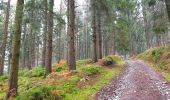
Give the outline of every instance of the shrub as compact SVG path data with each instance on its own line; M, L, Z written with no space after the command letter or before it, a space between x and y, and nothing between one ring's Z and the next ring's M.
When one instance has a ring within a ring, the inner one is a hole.
M51 90L55 89L51 86L39 86L37 87L33 87L29 89L28 90L21 93L20 94L16 99L17 100L52 100L49 98L58 98L56 96L52 95L51 94Z
M101 68L97 66L89 66L91 67L86 67L81 69L83 73L87 74L88 75L93 75L101 73Z
M155 62L160 58L162 51L161 53L161 49L154 49L152 52L153 61Z
M111 65L115 63L113 59L111 59L113 58L109 56L103 59L103 65L106 66Z
M57 72L61 72L63 69L63 67L58 67L54 70Z
M19 70L19 71L18 75L21 76L25 77L31 74L31 72L29 70L25 69L23 70Z
M20 70L19 72L19 76L28 77L26 76L31 77L40 77L45 75L45 69L41 67L37 66L39 67L35 67L31 70Z
M40 77L45 75L45 69L41 67L34 67L31 71L30 77Z
M56 66L53 66L53 70L56 72L60 72L64 70L67 70L68 68L66 63L64 63L64 64Z
M8 79L8 75L2 75L4 76L0 76L0 80L3 81Z

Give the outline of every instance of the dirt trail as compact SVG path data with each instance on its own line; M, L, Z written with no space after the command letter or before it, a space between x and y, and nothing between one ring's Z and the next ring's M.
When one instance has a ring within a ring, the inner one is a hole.
M146 64L142 61L136 60L138 61L130 61L130 60L126 62L125 67L118 77L113 79L110 83L101 89L96 95L96 100L170 100L170 85L161 75L150 68L149 68L147 64Z

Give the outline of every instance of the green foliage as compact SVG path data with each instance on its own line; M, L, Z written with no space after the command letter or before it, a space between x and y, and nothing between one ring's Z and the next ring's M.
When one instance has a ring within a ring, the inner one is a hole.
M150 6L154 6L156 3L156 1L154 0L150 0L149 5Z
M161 53L161 49L156 49L152 51L152 53L153 61L156 62L160 59Z
M4 76L0 76L0 81L4 81L8 79L8 75L2 75Z
M74 75L72 76L65 82L61 85L61 91L63 88L64 92L69 93L73 91L74 91L76 85L80 78L81 77L76 76L78 75Z
M104 60L108 61L112 61L113 64L117 64L120 65L118 64L122 65L124 61L123 60L121 57L113 55L110 55L104 58Z
M13 100L58 100L59 98L65 100L69 100L70 98L73 100L84 100L90 98L92 94L96 93L99 89L107 83L108 83L110 79L118 73L121 68L122 67L116 67L112 70L108 68L104 67L91 63L91 60L81 60L76 62L79 67L77 67L77 72L68 74L67 78L66 79L64 78L56 79L61 73L54 73L58 75L55 77L54 75L54 79L58 82L54 83L53 84L53 79L44 78L40 77L44 75L44 68L40 67L36 67L31 70L27 70L19 71L19 81L18 86L19 84L18 91L19 95ZM61 72L68 73L64 71L67 70L67 64L62 64L59 66L54 66L55 70L53 71L57 72ZM85 78L86 77L90 78L84 83L84 84L82 88L78 87L78 83L82 81L80 80ZM119 58L116 56L117 57L112 56L108 56L109 59L113 59L117 62ZM5 95L5 91L0 91L0 99L4 97ZM50 85L46 84L49 82Z
M102 70L102 68L97 66L88 66L90 67L86 67L81 69L83 73L87 74L88 75L93 75L100 74Z
M31 77L39 77L44 76L45 72L45 69L41 67L34 67L31 71Z
M169 82L170 80L170 73L166 72L164 72L163 75Z
M29 75L30 73L30 71L26 69L24 70L19 70L19 71L18 75L21 76L25 77Z
M29 89L28 90L21 93L16 99L17 100L45 100L43 99L47 100L51 100L48 98L53 98L56 96L51 95L50 91L54 89L53 88L52 86L38 86L36 87L36 86Z
M45 72L45 69L41 67L37 66L39 67L35 67L31 70L23 70L19 71L19 76L28 77L39 77L44 76Z
M58 66L56 66L54 65L53 67L56 73L57 72L62 72L60 71L67 70L68 69L68 65L66 63Z
M63 69L63 67L57 67L55 71L57 72L61 72Z
M76 61L76 65L78 68L83 66L84 65L92 63L92 60L91 59L88 59L84 60L80 60Z

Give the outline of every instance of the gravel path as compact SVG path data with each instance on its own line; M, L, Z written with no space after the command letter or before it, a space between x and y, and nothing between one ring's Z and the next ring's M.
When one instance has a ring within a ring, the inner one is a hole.
M161 75L150 68L149 68L147 64L146 64L142 61L136 60L138 61L134 61L128 60L130 61L126 61L125 67L118 77L113 79L110 83L101 89L96 95L96 100L170 100L170 85Z

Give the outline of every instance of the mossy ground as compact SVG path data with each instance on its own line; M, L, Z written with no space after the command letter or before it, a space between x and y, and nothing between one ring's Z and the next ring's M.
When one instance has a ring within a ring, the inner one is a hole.
M148 50L143 53L138 55L136 58L139 59L143 60L149 63L152 67L154 69L160 72L161 72L162 75L169 81L170 81L170 46L166 46L166 47L153 48Z
M12 98L12 100L53 100L57 99L66 100L83 100L92 99L97 91L106 84L115 76L117 75L122 68L122 67L124 63L122 59L120 57L116 56L108 56L111 57L115 63L114 67L110 68L109 68L92 63L91 60L80 60L76 62L77 67L77 71L75 72L68 72L67 66L65 62L63 60L59 63L53 64L53 72L45 78L44 75L45 70L41 67L36 67L30 71L26 70L20 71L19 74L19 83L18 94L19 94L16 98ZM7 87L7 81L8 77L9 76L5 75L0 77L0 99L2 99L5 95Z

